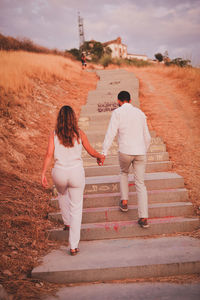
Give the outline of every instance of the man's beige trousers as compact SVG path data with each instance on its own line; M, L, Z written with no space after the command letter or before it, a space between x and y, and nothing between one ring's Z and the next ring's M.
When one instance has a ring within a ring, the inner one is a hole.
M147 192L146 187L144 183L144 178L146 162L146 156L144 155L129 155L122 153L119 152L120 175L120 184L121 200L128 200L128 194L129 190L128 185L128 178L129 168L132 164L133 170L134 178L137 195L138 205L138 212L139 218L148 218L148 205Z

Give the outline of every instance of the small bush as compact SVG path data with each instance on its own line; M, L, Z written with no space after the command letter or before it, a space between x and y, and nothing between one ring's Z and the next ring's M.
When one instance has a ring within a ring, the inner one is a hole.
M152 63L151 63L147 61L136 59L125 59L125 64L131 66L141 67L152 66Z
M114 64L120 66L124 63L124 60L120 58L113 58L112 60L112 64Z
M118 58L113 58L110 63L115 65L122 66L120 65L132 66L141 67L152 66L152 63L151 63L147 61L136 59L130 59L124 58L126 59Z
M106 55L104 56L100 59L99 63L103 65L104 68L108 66L108 65L112 63L112 59L110 55Z
M185 60L181 58L176 58L170 61L165 62L165 65L168 66L174 65L180 67L191 67L191 61L189 60Z

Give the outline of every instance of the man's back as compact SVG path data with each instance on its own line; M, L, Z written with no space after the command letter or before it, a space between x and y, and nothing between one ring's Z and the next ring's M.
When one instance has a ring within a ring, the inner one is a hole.
M104 141L103 148L103 153L107 154L107 150L110 146L110 140L113 140L114 136L118 133L119 152L132 155L145 155L150 143L150 136L147 125L146 121L146 117L144 113L139 109L133 106L129 103L125 103L121 106L113 111L111 119L106 136Z

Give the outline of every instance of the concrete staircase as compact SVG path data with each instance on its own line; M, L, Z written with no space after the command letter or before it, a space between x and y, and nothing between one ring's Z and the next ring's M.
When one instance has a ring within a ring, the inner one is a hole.
M188 193L184 186L184 179L176 173L171 172L171 164L166 147L161 138L156 136L156 132L151 132L152 140L148 154L145 180L148 192L149 206L149 220L150 228L145 230L139 227L137 223L137 202L133 176L130 172L129 181L130 196L128 213L122 213L118 206L120 198L119 191L119 169L117 153L117 143L115 139L103 167L97 166L96 161L83 150L83 157L86 174L86 184L84 196L84 206L81 233L80 254L74 258L70 257L65 246L51 253L44 257L42 265L34 269L32 273L33 277L54 282L81 282L101 280L108 280L154 276L166 276L200 272L200 241L189 237L153 237L157 235L167 235L179 232L186 232L195 230L199 225L199 219L194 214L193 206L188 200ZM87 134L89 140L95 149L101 151L102 144L111 113L116 106L117 94L122 90L128 90L133 97L133 105L139 107L138 92L138 82L133 74L123 70L112 70L110 71L97 71L100 78L96 91L89 92L87 105L82 110L79 124ZM62 226L49 231L49 239L68 241L68 232L62 230ZM49 219L62 224L61 214L58 212L49 214ZM52 205L58 208L57 199L52 199Z

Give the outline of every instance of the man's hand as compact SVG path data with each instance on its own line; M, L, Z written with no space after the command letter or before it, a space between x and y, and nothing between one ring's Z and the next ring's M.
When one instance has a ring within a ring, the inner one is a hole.
M103 155L102 154L100 158L97 158L97 163L99 166L103 166L103 164L105 160L105 156Z

